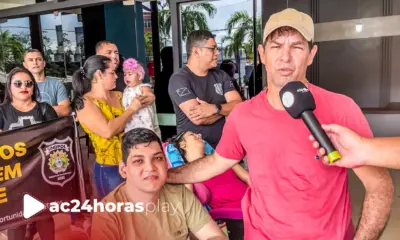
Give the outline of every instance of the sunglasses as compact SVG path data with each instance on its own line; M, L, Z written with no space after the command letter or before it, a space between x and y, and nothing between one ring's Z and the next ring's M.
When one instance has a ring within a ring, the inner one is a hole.
M30 80L25 81L17 80L13 82L13 85L17 88L21 88L21 87L23 83L25 87L30 88L34 85L34 82Z

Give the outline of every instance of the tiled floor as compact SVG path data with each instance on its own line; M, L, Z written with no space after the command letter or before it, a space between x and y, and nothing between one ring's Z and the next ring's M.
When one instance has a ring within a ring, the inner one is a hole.
M391 171L391 173L395 187L395 197L394 202L392 208L391 217L385 230L380 240L395 240L400 239L400 171ZM357 224L361 213L361 208L364 197L364 188L362 184L353 171L349 170L349 180L351 195L353 206L353 220L354 224ZM69 228L70 220L69 215L64 214L60 214L54 217L56 223L56 240L84 240L88 239L82 234L80 233L72 233ZM0 240L6 240L7 238L5 233L0 233ZM87 156L86 148L82 150L83 156Z

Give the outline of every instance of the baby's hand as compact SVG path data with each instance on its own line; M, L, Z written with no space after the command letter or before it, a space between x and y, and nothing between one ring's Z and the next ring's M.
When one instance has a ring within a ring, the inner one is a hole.
M131 103L129 107L131 109L135 111L133 112L136 112L140 110L142 108L142 104L140 99L138 98L140 97L134 97L131 102Z

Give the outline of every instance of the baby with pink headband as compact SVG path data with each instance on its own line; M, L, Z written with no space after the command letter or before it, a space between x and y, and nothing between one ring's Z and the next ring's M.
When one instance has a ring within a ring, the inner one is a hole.
M155 96L152 91L150 84L142 83L145 76L145 71L142 65L136 60L132 58L126 59L123 64L124 78L125 83L127 86L124 91L122 100L124 105L125 109L130 105L132 101L135 97L140 96L145 97L142 105L142 109L132 116L132 119L129 120L125 127L125 133L134 128L146 128L152 130L161 138L161 132L158 123L155 105Z

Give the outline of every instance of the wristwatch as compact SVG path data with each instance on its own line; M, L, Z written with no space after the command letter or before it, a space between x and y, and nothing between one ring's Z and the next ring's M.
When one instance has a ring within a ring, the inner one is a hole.
M222 109L221 104L216 104L216 110L217 108L216 115L220 115L221 109L221 107Z

